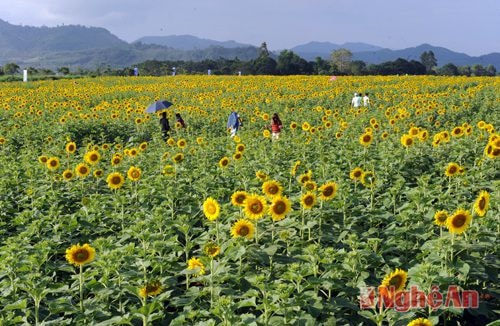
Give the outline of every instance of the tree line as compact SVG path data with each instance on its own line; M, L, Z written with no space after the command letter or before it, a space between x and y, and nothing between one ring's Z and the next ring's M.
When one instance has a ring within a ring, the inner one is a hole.
M379 64L367 64L360 60L352 60L353 54L347 49L340 49L332 52L328 61L318 56L314 61L307 61L290 50L282 50L278 56L271 54L265 42L260 46L257 58L243 62L237 58L232 59L220 58L216 60L207 59L200 61L171 61L147 60L132 67L120 68L113 68L109 66L101 67L91 70L79 68L72 72L68 67L60 67L55 72L49 69L27 67L29 75L64 75L99 76L132 76L136 74L147 76L161 76L173 74L198 74L231 75L239 74L250 75L395 75L399 74L420 75L437 75L456 76L460 75L469 76L494 76L498 73L493 65L485 67L479 64L471 66L457 66L451 63L446 64L441 67L437 67L437 61L432 51L426 51L421 54L420 61L413 60L409 61L401 58ZM6 63L0 70L0 75L13 75L19 73L20 67L15 63Z

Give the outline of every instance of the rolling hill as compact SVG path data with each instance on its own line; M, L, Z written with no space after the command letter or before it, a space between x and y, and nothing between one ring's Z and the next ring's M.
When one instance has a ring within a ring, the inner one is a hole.
M96 67L109 66L115 68L128 67L147 60L172 60L197 61L222 58L248 60L256 58L259 52L258 47L232 41L218 41L200 38L191 35L145 36L132 43L128 43L120 39L104 28L75 25L52 27L37 27L13 25L0 19L0 65L10 62L14 62L23 67L48 68L52 69L60 67L95 69ZM315 41L293 47L289 49L310 62L317 57L328 59L332 51L342 48L348 48L353 54L353 60L361 60L369 64L377 64L402 58L408 60L419 60L423 51L433 51L440 66L450 63L460 66L479 64L486 66L492 63L500 72L500 53L492 53L476 57L427 44L399 50L393 50L365 43L345 43L340 45L328 42L318 42ZM280 51L275 51L272 56L277 56Z

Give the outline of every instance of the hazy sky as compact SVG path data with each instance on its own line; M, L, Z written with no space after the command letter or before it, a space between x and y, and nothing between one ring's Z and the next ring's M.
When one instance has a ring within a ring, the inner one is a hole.
M500 52L500 0L281 0L47 0L0 0L0 18L12 24L20 24L32 26L51 26L75 24L89 26L104 27L123 40L131 42L143 36L180 35L185 34L222 41L231 40L259 46L265 40L271 50L285 49L312 41L327 41L339 44L346 42L363 42L394 49L416 46L425 43L472 55Z

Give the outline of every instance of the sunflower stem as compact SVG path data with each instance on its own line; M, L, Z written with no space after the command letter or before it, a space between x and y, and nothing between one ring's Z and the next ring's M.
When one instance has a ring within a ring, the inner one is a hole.
M84 312L83 297L83 280L84 282L83 275L83 265L80 265L79 276L79 283L80 301L80 309L82 313Z
M211 294L210 301L210 305L211 309L213 307L214 293L213 281L214 267L214 262L213 257L210 261L210 296Z

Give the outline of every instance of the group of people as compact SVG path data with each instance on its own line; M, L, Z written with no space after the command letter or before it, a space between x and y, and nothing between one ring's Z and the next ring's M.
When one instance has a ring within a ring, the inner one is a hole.
M233 110L229 115L227 123L227 127L230 133L231 138L235 137L237 132L240 128L243 122L241 118L237 112ZM283 127L283 125L277 113L274 113L271 119L271 124L267 127L271 130L272 140L277 140ZM363 97L361 93L354 93L354 96L351 101L351 106L355 108L360 108L361 104L365 107L370 107L370 100L367 92ZM160 123L162 132L163 139L165 140L169 138L170 127L167 116L167 114L164 110L160 119ZM186 128L186 124L179 113L175 113L176 121L182 128Z
M354 96L351 101L351 106L355 108L357 108L361 106L361 104L362 102L364 107L369 107L370 105L370 100L368 94L369 93L365 93L363 97L361 93L354 93Z
M228 118L227 127L229 129L231 138L235 136L238 130L242 125L242 119L236 111L232 111ZM283 125L277 113L274 113L271 119L271 124L267 127L271 130L272 140L277 140L283 127Z
M167 112L163 111L161 115L160 122L160 123L163 139L166 140L169 138L170 126L167 116ZM186 128L186 125L183 119L180 114L181 113L177 113L175 114L176 118L176 122L179 123L180 127L182 128Z

